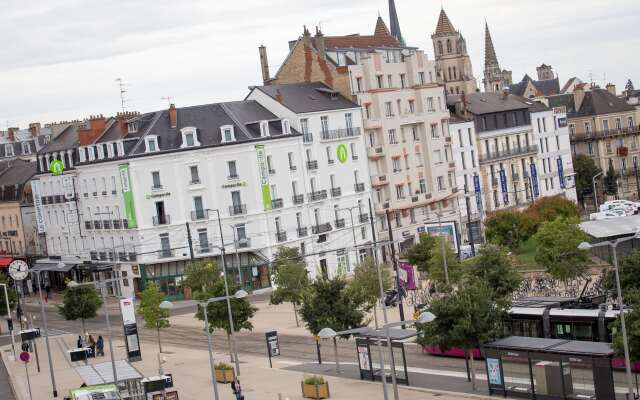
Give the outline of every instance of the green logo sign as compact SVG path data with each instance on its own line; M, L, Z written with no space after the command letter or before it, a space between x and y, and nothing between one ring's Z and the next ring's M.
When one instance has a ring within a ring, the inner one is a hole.
M348 156L348 150L346 145L344 144L339 144L337 148L337 156L338 160L342 163L346 163Z
M63 173L64 167L62 161L56 159L56 160L51 161L50 165L49 166L50 172L55 175L59 175Z

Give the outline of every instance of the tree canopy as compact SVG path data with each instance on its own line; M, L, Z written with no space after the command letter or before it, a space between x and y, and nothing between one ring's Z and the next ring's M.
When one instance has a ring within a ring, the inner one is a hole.
M618 191L618 183L617 185L618 173L614 169L613 164L610 163L603 181L604 192L609 195L616 195Z
M344 278L339 276L328 279L316 279L311 284L309 290L305 292L300 312L306 327L313 335L317 335L320 330L326 327L330 327L337 332L360 327L366 324L364 308L364 301L361 297L353 295Z
M587 271L590 260L588 251L578 249L578 245L582 242L587 240L587 235L579 227L576 220L558 218L556 220L542 223L534 238L537 244L536 249L535 261L541 266L545 268L550 275L557 279L565 281L579 276L583 274Z
M7 292L9 299L9 308L14 309L17 302L17 294L13 288L9 287L7 278L5 274L0 274L0 283L7 285ZM6 307L5 294L4 290L0 287L0 315L6 315L7 313Z
M366 306L367 311L373 307L380 297L379 279L378 278L377 268L374 258L368 257L355 267L352 279L349 285L353 294L362 299L362 301ZM381 264L380 267L383 285L385 291L392 286L391 274L387 264Z
M569 219L580 218L580 211L577 206L573 201L567 199L562 196L553 196L551 197L545 197L537 201L528 208L527 212L537 224L547 221L552 221L559 217L567 218Z
M302 294L308 287L310 283L305 262L300 256L298 248L294 247L287 247L283 246L278 249L273 264L273 277L274 289L271 295L271 304L280 304L283 302L291 302L296 306L300 304L302 300Z
M80 319L82 323L83 334L85 331L85 320L95 318L97 314L98 309L102 306L103 302L98 290L92 286L82 285L84 286L68 287L63 291L63 300L62 304L57 306L60 315L67 320L75 320Z
M186 265L182 286L190 288L194 293L199 292L204 292L211 289L218 283L221 278L221 269L215 262L208 260L203 260L199 261L193 261Z
M424 233L420 234L418 243L415 244L404 251L402 255L408 262L416 266L420 272L428 272L429 268L429 263L433 255L437 240L433 237Z
M630 290L636 289L640 289L640 250L636 250L619 259L619 272L621 288L623 292L623 294ZM615 271L613 268L609 268L606 272L603 284L604 288L610 291L610 292L615 298L616 294Z
M485 222L487 240L491 242L515 251L527 240L535 233L536 225L532 218L526 213L515 211L498 211L487 218Z
M597 174L601 172L600 168L597 167L593 159L585 155L581 154L576 156L573 161L574 170L576 174L575 177L576 191L579 198L582 201L584 194L589 194L593 192L592 183L592 178Z
M436 243L432 252L432 256L429 261L428 278L442 283L446 283L444 265L444 259L442 253L442 245L441 238L435 238L435 243ZM460 280L464 272L463 266L448 242L445 241L444 249L447 262L447 268L450 284L454 283Z
M640 290L636 288L623 293L626 307L630 307L631 311L625 314L625 321L627 330L630 356L632 361L640 359ZM612 333L613 331L612 345L617 354L622 356L624 353L623 341L620 317L611 323Z
M479 251L479 255L469 260L468 274L476 278L484 281L492 291L495 296L502 299L509 298L521 284L522 278L520 274L513 265L513 260L507 253L506 249L497 245L489 243L481 247Z
M159 307L165 297L155 282L152 282L147 284L141 295L140 303L138 309L145 322L145 327L156 329L165 328L170 326L169 319L170 311Z

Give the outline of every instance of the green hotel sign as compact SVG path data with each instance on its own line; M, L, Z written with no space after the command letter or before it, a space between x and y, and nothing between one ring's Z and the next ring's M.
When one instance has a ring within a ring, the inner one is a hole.
M342 163L346 163L348 156L348 150L346 145L344 144L339 144L337 148L337 156L338 160Z
M61 175L64 169L64 165L62 161L60 160L55 159L50 162L49 167L50 172L55 175Z
M262 194L263 206L265 210L272 210L272 203L271 194L270 190L268 176L269 178L266 157L264 145L255 145L259 171L260 177L261 190Z
M122 188L122 193L124 202L125 210L129 228L137 228L137 221L134 202L132 190L130 183L130 179L129 168L128 164L120 164L119 167L119 171Z

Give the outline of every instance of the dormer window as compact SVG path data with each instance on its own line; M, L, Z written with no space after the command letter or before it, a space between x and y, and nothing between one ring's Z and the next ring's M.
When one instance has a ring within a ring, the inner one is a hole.
M287 119L284 119L282 122L282 128L283 134L287 135L291 134L290 123L291 122Z
M5 147L5 155L6 157L10 157L14 156L14 149L12 144L6 144Z
M29 142L28 141L26 142L22 142L22 154L31 154L31 147Z
M130 134L136 133L138 132L139 122L140 121L130 121L127 125L129 135Z
M181 148L199 146L200 144L198 141L196 128L192 127L186 127L181 129L182 139L182 143Z
M146 152L155 152L159 150L158 145L158 141L157 136L148 136L145 138Z
M235 139L235 134L234 127L231 125L225 125L220 128L221 130L221 135L223 144L224 143L233 142L237 139Z
M80 147L78 150L79 156L79 161L81 162L85 162L86 160L86 150L84 147Z
M99 160L104 159L104 149L102 145L100 144L98 145L97 146L97 154Z
M265 137L270 136L269 132L269 128L268 121L261 121L260 124L260 129L261 137Z
M107 143L107 157L109 158L113 158L114 156L113 143Z

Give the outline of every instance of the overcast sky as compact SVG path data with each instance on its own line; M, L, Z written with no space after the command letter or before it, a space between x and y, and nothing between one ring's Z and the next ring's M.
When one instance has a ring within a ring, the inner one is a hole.
M275 72L287 53L287 41L299 37L304 23L311 28L320 23L326 36L356 33L371 34L379 11L388 24L387 0L214 0L110 0L1 0L0 24L3 35L0 68L0 130L8 126L26 126L29 122L80 119L99 113L111 115L120 110L120 97L116 79L121 77L126 84L127 110L151 111L167 107L167 95L179 106L243 99L249 86L261 83L257 48L261 43L267 46L271 72ZM514 80L519 81L526 72L535 78L535 67L544 62L553 66L562 83L573 75L602 84L605 79L616 84L619 92L629 77L640 87L640 35L633 34L640 19L640 1L631 0L395 0L402 30L407 44L425 49L431 58L433 50L430 38L442 4L455 27L466 37L475 75L481 82L484 50L484 18L488 21L501 67L513 70Z

